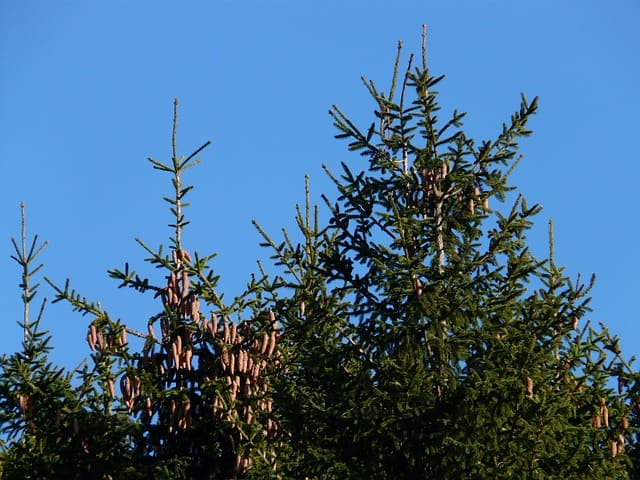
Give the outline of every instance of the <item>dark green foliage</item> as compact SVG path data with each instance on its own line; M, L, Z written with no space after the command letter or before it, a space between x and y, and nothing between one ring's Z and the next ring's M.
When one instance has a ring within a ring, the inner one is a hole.
M307 182L305 207L296 209L300 243L288 236L278 244L256 223L281 275L251 279L245 292L231 302L224 301L209 263L213 255L188 254L183 241L185 196L192 187L183 185L182 174L200 161L195 158L209 143L185 157L177 156L175 116L172 159L167 164L150 158L153 168L171 175L173 195L166 198L173 220L168 252L137 240L160 275L143 279L127 264L108 273L123 287L157 298L159 306L144 325L128 325L66 285L62 288L50 281L57 298L90 317L87 340L92 350L91 363L69 373L50 364L48 338L38 320L29 322L29 309L38 286L31 287L37 240L27 250L25 230L14 257L22 267L25 341L21 352L1 359L0 402L2 478L290 478L294 479L631 478L638 477L637 406L640 395L639 377L620 353L617 338L586 320L591 282L572 281L555 262L551 227L549 258L537 259L529 250L525 237L540 207L528 205L509 183L509 174L518 162L518 141L530 133L526 127L538 104L525 98L495 139L476 142L462 131L463 114L456 112L446 121L438 119L437 88L442 79L429 75L424 50L420 67L410 63L400 75L400 47L389 93L383 93L371 81L363 81L375 104L374 123L361 130L336 106L330 112L339 134L360 157L343 165L340 175L327 171L339 191L336 201L323 196L330 220L321 226L318 209L312 206Z
M138 478L123 475L130 467L130 438L137 428L127 415L113 414L103 409L104 395L96 389L100 377L96 371L85 368L78 372L77 381L72 382L73 374L51 364L48 358L50 337L40 327L44 301L34 322L30 321L29 308L37 292L38 285L31 286L30 281L41 266L34 267L33 262L45 245L37 247L37 235L34 239L30 249L26 249L26 234L23 209L22 249L14 240L16 253L13 257L23 269L22 283L24 310L24 338L21 352L0 358L0 416L4 451L0 459L3 478L78 478Z
M67 301L74 309L91 318L86 338L91 351L91 365L70 374L47 363L47 337L38 328L39 322L28 324L28 309L36 290L27 283L34 272L27 268L35 256L16 246L17 260L24 268L25 338L24 351L2 361L2 429L6 440L3 459L3 478L225 478L263 478L274 475L275 459L282 434L273 404L270 385L282 367L277 341L280 333L276 319L260 296L265 280L251 280L246 292L228 305L216 291L217 277L207 264L213 256L190 255L183 243L185 196L192 187L182 184L182 174L200 161L194 158L209 142L185 158L176 153L177 101L175 107L172 161L165 163L149 158L154 168L170 174L174 195L166 198L173 218L169 254L160 246L156 251L138 240L149 256L145 260L164 272L157 281L141 277L125 263L124 270L113 269L109 273L121 286L158 299L159 309L138 329L112 318L100 303L87 300L67 283L61 288L47 278L56 293L55 301ZM201 304L210 311L203 314Z
M539 209L518 196L506 214L497 205L509 197L508 175L517 162L518 139L530 135L526 125L538 105L525 99L495 139L476 143L461 130L463 114L455 112L447 122L439 121L436 88L441 79L430 76L424 57L421 68L409 65L404 76L399 76L397 61L390 94L381 93L371 81L363 81L376 104L376 123L360 131L337 106L330 111L340 138L349 139L348 149L362 154L361 162L343 163L341 176L330 173L340 194L336 203L324 198L331 213L328 226L320 230L299 215L299 225L305 243L278 245L262 232L288 274L282 282L295 292L292 303L303 302L307 316L292 315L291 301L279 307L290 349L290 369L277 399L285 412L298 458L290 464L289 476L319 478L629 478L629 443L635 443L627 423L634 414L637 376L620 356L616 338L584 321L590 287L566 277L553 259L537 260L528 249L525 235ZM611 387L623 378L619 393Z

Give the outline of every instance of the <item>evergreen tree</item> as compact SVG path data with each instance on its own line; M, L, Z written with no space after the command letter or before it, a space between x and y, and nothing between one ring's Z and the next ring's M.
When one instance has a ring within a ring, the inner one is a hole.
M438 118L437 87L442 79L429 74L423 37L422 63L414 68L413 55L400 76L401 43L389 92L381 92L372 81L363 81L375 104L375 122L360 130L336 105L330 111L340 138L349 139L348 150L360 153L360 163L343 163L341 176L328 171L340 194L336 202L324 198L331 215L325 228L310 220L308 200L305 215L297 214L303 242L277 244L262 230L263 236L286 271L279 283L295 292L292 300L279 301L278 316L283 320L290 367L275 400L286 410L284 429L290 433L297 457L290 464L289 478L503 478L629 478L628 444L639 379L620 355L617 338L585 321L591 284L570 280L555 262L551 227L549 259L537 260L526 245L526 234L540 206L529 206L520 194L506 211L498 206L513 194L507 178L517 162L518 139L530 135L526 125L538 106L523 96L520 107L495 139L476 142L461 130L464 114L456 112L444 123Z
M530 134L526 124L538 106L522 97L521 105L495 139L476 142L462 131L463 114L456 112L446 121L438 120L437 86L443 80L428 73L424 35L421 64L416 67L412 55L401 74L401 43L387 94L370 81L364 83L375 104L374 123L360 130L337 106L330 111L340 138L349 139L349 150L360 153L360 163L343 164L339 176L326 169L339 191L336 201L323 196L330 218L323 226L306 184L306 199L296 216L301 243L287 235L277 243L256 223L281 273L271 279L260 267L260 277L250 279L245 292L228 303L217 289L218 277L209 265L214 256L188 252L184 236L186 196L192 187L182 180L208 142L184 158L176 152L177 106L175 102L171 159L167 162L149 159L154 168L171 176L172 194L167 197L172 219L168 247L152 248L137 238L158 275L142 278L128 265L108 272L122 287L156 298L159 308L145 319L114 319L100 303L87 300L66 282L62 287L48 279L57 297L88 317L87 338L92 360L69 372L48 361L49 337L40 327L44 304L33 322L29 311L37 291L35 259L44 247L34 238L29 249L24 225L14 258L22 268L24 342L20 352L0 358L1 478L306 478L310 479L553 478L633 478L637 476L637 408L640 385L637 374L622 356L617 338L586 320L591 282L572 281L555 262L551 224L549 258L538 260L529 250L525 238L540 207L528 205L509 183L509 175L518 162L518 140Z
M2 430L2 453L0 457L1 477L21 479L66 478L108 478L112 472L131 472L130 451L130 438L135 432L135 425L128 416L106 410L104 394L98 389L99 371L109 365L97 365L93 370L84 365L69 373L48 360L50 336L40 327L47 300L42 301L35 320L31 320L31 306L38 292L39 283L31 284L42 265L33 265L47 243L39 244L37 234L29 245L26 231L25 210L22 204L22 225L21 242L13 241L16 254L11 256L22 268L21 284L24 315L21 323L24 333L22 350L12 355L0 357L0 419ZM119 478L138 478L134 476Z
M149 257L145 260L164 272L159 281L141 277L126 264L122 270L112 269L108 274L124 287L156 298L160 309L142 322L133 323L115 319L97 302L89 301L67 283L62 288L47 278L56 293L55 301L66 301L77 311L91 318L86 335L93 366L80 371L80 388L71 387L72 371L69 375L47 363L47 338L37 330L38 322L25 327L25 351L2 361L3 432L9 435L3 459L4 478L42 478L53 477L84 478L264 478L274 475L282 435L273 406L270 383L282 367L277 342L280 334L278 322L261 297L263 280L251 279L246 292L227 304L216 290L218 278L207 264L215 255L189 254L184 241L186 195L193 187L183 185L182 174L200 161L195 157L208 145L209 141L185 158L176 151L177 99L174 106L172 158L166 163L149 158L154 168L170 175L174 195L166 197L173 219L169 253L161 245L156 251L137 238ZM38 252L33 247L29 253L18 252L18 262L25 268L24 278L31 278L28 266ZM23 279L25 310L35 295ZM43 446L51 447L50 456L43 456Z

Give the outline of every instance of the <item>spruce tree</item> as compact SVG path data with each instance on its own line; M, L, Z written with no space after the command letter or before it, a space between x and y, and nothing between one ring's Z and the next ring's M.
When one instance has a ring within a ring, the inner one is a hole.
M440 121L437 89L443 77L432 77L427 67L425 31L419 66L411 55L402 69L400 43L388 93L367 80L363 82L375 105L373 123L361 129L336 106L329 111L339 134L360 157L336 174L325 168L337 189L337 198L323 197L329 221L323 223L319 207L312 205L308 178L305 201L295 214L301 242L286 233L279 243L255 222L280 272L251 277L244 292L229 302L218 289L219 278L210 265L214 255L202 255L188 248L187 196L192 187L183 180L209 142L182 157L177 148L177 100L175 104L170 160L149 159L153 168L170 177L170 237L156 249L136 238L157 273L146 278L128 265L108 272L119 286L156 299L157 309L144 318L115 319L100 302L88 300L67 282L62 285L48 279L58 301L66 302L88 319L86 341L92 358L69 372L49 362L49 336L41 327L44 302L35 320L30 319L40 267L33 264L43 248L35 237L29 245L24 225L13 256L21 268L24 340L21 352L0 358L1 478L303 478L307 479L556 478L634 478L638 475L637 447L638 375L622 355L617 337L587 319L591 281L572 280L555 261L551 223L548 258L538 259L531 253L525 237L541 207L528 204L508 180L518 161L518 140L530 134L527 123L538 107L523 96L519 108L494 139L475 141L464 133L462 112Z
M537 109L537 98L530 102L523 96L519 108L494 139L475 141L462 130L463 113L455 112L445 121L439 119L438 88L443 77L432 77L427 66L425 36L420 66L411 57L400 75L401 43L389 91L383 93L371 80L363 82L375 105L373 123L360 129L335 105L330 112L340 139L348 139L348 150L361 155L351 163L343 162L341 175L327 170L339 191L336 202L323 197L330 214L326 227L311 219L309 200L297 219L303 242L296 244L287 236L280 245L261 229L277 263L286 266L279 284L292 289L294 298L278 302L289 354L287 374L275 400L286 411L284 429L289 432L296 456L289 464L288 478L594 478L629 478L629 447L638 376L621 356L618 339L586 320L591 283L570 279L554 258L551 222L549 258L534 258L525 237L541 207L529 204L509 183L509 175L518 162L518 140L531 134L526 125Z
M13 479L72 478L108 478L114 472L131 471L129 444L136 427L129 416L106 410L103 392L99 391L99 368L90 368L85 363L70 371L54 365L49 359L51 336L41 327L47 299L40 303L36 318L32 317L32 308L39 290L37 276L43 265L35 263L47 243L39 243L37 235L29 242L26 230L25 208L23 203L22 215L21 242L12 239L15 253L12 257L21 267L21 287L24 316L21 324L24 334L21 351L9 356L0 356L0 421L2 436L2 452L0 456L1 478ZM134 476L119 478L140 478Z
M146 261L162 272L153 279L139 276L126 261L123 269L111 269L108 274L119 282L119 287L155 297L159 308L145 319L116 319L97 301L88 300L65 281L64 287L47 278L56 295L54 302L67 301L75 310L90 318L86 340L91 353L91 364L78 371L80 388L71 388L74 371L67 374L46 363L47 339L25 320L25 352L2 361L3 432L9 435L3 459L4 478L46 478L48 474L68 478L139 478L196 479L215 478L266 478L274 475L282 435L272 401L270 384L282 366L277 342L281 331L277 319L261 297L263 279L250 279L245 292L227 304L216 288L218 278L208 264L214 256L188 252L184 236L186 196L193 186L183 184L183 174L200 161L196 156L208 145L208 141L185 158L177 153L177 120L178 104L175 100L171 158L167 163L148 158L154 169L170 175L172 195L165 197L172 217L169 247L150 248L142 239L136 239L147 255ZM17 260L26 272L39 250L18 254ZM23 279L25 309L35 295ZM43 429L35 418L43 418ZM42 455L50 447L51 456ZM41 470L29 470L41 464ZM22 276L30 279L31 271Z

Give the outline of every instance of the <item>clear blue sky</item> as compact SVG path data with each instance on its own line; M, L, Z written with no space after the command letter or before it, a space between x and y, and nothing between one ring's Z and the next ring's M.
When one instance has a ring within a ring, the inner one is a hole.
M637 148L640 102L638 61L640 6L637 1L397 1L134 1L7 1L0 1L0 159L2 170L0 257L0 309L3 313L0 352L15 351L21 339L18 265L11 261L10 237L19 235L19 203L27 202L29 230L51 243L42 257L47 275L62 284L66 277L83 293L135 327L143 328L154 307L132 292L117 290L105 271L127 262L144 272L144 253L133 240L137 235L153 246L167 242L169 214L160 197L171 192L167 177L149 167L146 157L169 158L172 99L181 99L179 146L184 155L210 138L214 143L203 154L204 162L184 180L196 183L185 238L189 248L220 253L213 265L222 276L221 290L232 296L241 290L258 260L268 256L250 222L254 217L276 236L282 226L293 227L294 204L303 200L303 174L310 173L314 197L335 193L319 167L322 162L335 167L341 161L358 162L334 136L327 110L334 102L355 119L367 120L373 106L359 80L363 74L387 88L398 39L404 40L407 52L419 50L422 23L429 24L428 53L432 73L448 75L441 86L444 114L455 108L469 112L466 127L479 138L492 137L518 106L520 92L540 97L540 111L531 124L535 134L521 145L525 158L512 178L530 201L545 206L530 239L535 254L546 255L546 221L555 219L557 262L566 265L568 274L598 275L590 317L620 334L627 354L639 354L640 326L637 302L639 258L637 247L640 163ZM44 325L54 333L55 360L71 368L89 353L84 338L88 321L60 303L48 307ZM48 286L42 286L40 295L53 296Z

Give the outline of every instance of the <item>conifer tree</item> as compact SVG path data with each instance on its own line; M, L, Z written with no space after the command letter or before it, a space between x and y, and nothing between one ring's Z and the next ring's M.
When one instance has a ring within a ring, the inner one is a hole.
M38 293L40 283L33 283L42 266L34 264L47 243L39 244L37 234L29 244L26 229L25 208L23 203L21 241L12 240L16 255L11 256L22 268L21 283L24 316L21 323L24 333L21 351L9 356L1 356L0 361L0 422L2 434L2 452L0 456L1 478L15 479L40 478L108 478L109 472L126 472L130 467L129 442L135 426L130 418L104 409L104 395L97 389L99 377L98 371L82 365L70 372L53 364L49 359L51 337L40 326L45 309L46 299L41 302L36 318L32 319L31 308Z
M494 139L476 141L464 134L462 112L440 121L437 89L443 77L432 77L427 66L425 30L419 66L410 55L406 68L401 68L401 43L388 93L366 79L364 83L375 104L374 121L362 130L335 105L330 112L340 138L349 140L348 150L361 154L336 174L325 168L339 191L336 200L323 196L329 219L323 224L318 206L312 206L308 178L304 205L295 213L301 242L287 234L277 243L255 222L281 273L250 278L245 292L228 302L218 290L218 277L209 264L214 256L188 251L186 197L192 188L183 179L208 143L181 157L177 147L177 99L174 105L171 159L165 162L149 158L152 167L170 177L172 193L166 197L171 216L169 243L155 248L136 238L158 273L150 278L139 276L126 261L123 268L108 271L121 287L156 298L158 308L146 318L115 319L99 302L86 299L66 282L63 287L48 279L58 301L66 302L88 318L86 341L92 358L70 372L49 362L49 336L40 328L45 302L34 321L30 312L38 288L34 263L43 248L36 236L28 247L25 225L13 257L22 269L24 343L20 352L0 358L0 478L220 478L390 479L501 478L635 478L638 473L637 439L639 376L621 354L618 338L586 319L592 281L572 280L555 261L551 223L549 257L538 260L529 250L525 236L540 208L525 201L508 180L519 159L517 147L538 104L523 97L519 108Z
M90 301L72 288L68 280L62 288L47 278L56 293L54 302L63 301L90 318L86 340L90 349L92 366L80 371L81 387L71 388L72 372L68 375L46 363L47 338L25 319L25 352L3 360L3 431L10 435L3 462L6 478L25 478L32 462L43 465L42 473L58 462L63 466L49 473L70 478L192 478L266 478L275 474L281 434L271 395L270 383L282 366L277 345L280 328L274 313L260 296L263 280L252 278L245 293L227 304L216 290L218 279L208 264L214 256L188 252L184 238L186 195L194 187L183 184L183 173L201 161L195 157L210 143L206 142L187 157L177 155L177 100L175 100L171 160L166 163L150 158L153 168L170 175L173 194L166 197L173 220L168 254L162 245L155 250L137 238L148 256L145 260L164 273L155 280L141 277L128 265L108 272L123 287L156 298L160 308L146 319L114 319L99 302ZM39 250L22 253L16 245L17 261L25 268L24 279L35 273L27 269ZM23 280L25 310L36 292ZM31 411L41 417L49 430L42 430ZM51 456L43 456L43 445L51 447ZM35 474L35 478L45 478L47 474Z
M310 218L309 200L304 214L297 212L303 243L277 243L261 231L277 262L286 268L279 282L296 292L291 300L279 301L279 317L284 321L284 343L290 346L287 375L275 401L286 410L284 429L290 433L297 457L290 465L289 478L594 478L629 478L629 447L632 436L630 422L636 414L637 375L621 356L617 338L586 320L591 284L569 278L554 259L551 223L549 258L539 261L530 251L525 237L541 207L528 204L509 184L509 175L518 162L518 140L531 134L526 127L538 104L525 98L495 139L476 142L462 131L463 114L456 111L445 121L440 120L436 91L443 77L432 77L427 66L425 30L420 66L411 55L404 73L400 74L401 44L389 92L380 91L372 81L363 81L375 103L374 122L361 130L335 105L330 112L340 138L349 140L348 149L361 155L351 163L343 162L340 176L328 171L338 190L337 202L323 197L330 213L328 225L322 228ZM501 206L513 196L510 208Z

